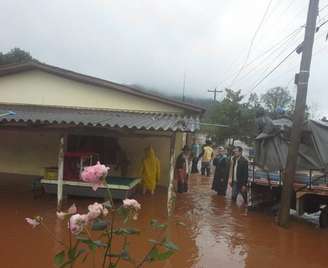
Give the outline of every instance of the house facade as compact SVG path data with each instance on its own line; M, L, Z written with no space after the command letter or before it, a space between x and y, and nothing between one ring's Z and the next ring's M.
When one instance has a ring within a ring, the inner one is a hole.
M117 148L124 151L129 161L127 176L138 176L141 161L144 155L144 149L150 145L154 148L161 164L161 176L159 184L163 186L168 186L170 179L172 141L174 151L178 153L186 141L186 133L195 132L199 127L199 118L204 111L198 107L152 95L130 87L52 66L39 63L32 62L23 64L4 66L0 69L0 172L27 175L43 176L46 167L58 167L58 157L60 150L60 139L64 138L63 151L68 152L82 150L96 151L100 161L106 164L113 165L112 174L120 173L114 167ZM6 114L12 110L14 114Z

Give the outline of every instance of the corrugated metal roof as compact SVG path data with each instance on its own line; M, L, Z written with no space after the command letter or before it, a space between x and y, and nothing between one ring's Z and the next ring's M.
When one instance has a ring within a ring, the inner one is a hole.
M132 128L150 130L173 131L178 131L193 132L199 128L199 117L183 116L175 114L154 113L127 111L118 111L63 107L24 105L14 105L0 104L0 123L6 123L10 122L17 123L23 123L60 124L71 124L79 126L106 127ZM2 115L9 111L13 111L16 115Z

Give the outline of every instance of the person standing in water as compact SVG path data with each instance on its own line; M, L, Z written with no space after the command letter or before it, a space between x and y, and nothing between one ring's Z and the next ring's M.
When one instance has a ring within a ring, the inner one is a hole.
M190 164L190 157L191 151L188 145L185 145L182 151L178 157L177 157L175 165L175 178L177 185L177 192L179 193L183 193L188 191L189 168Z
M197 142L196 144L196 139L194 139L193 142L192 146L191 144L192 160L192 166L191 173L199 173L198 166L199 157L200 153L200 146Z
M150 146L145 149L145 158L143 159L141 168L140 172L142 179L143 190L143 194L144 194L148 191L153 195L155 191L157 182L159 181L160 173L160 163L157 157L156 156L152 146Z
M229 171L229 160L225 153L225 151L224 147L220 146L218 148L218 152L217 156L213 159L213 164L215 167L214 179L213 180L212 189L217 192L218 195L225 195L227 187Z
M242 147L238 146L236 146L233 150L233 156L230 162L229 175L229 184L232 188L232 198L235 202L239 193L241 193L243 197L245 202L247 201L247 193L248 171L248 163L247 159L242 156L242 151L243 151Z
M211 146L211 141L207 140L205 145L200 156L202 159L201 168L201 172L202 176L206 176L208 177L210 176L211 162L213 158L213 150Z

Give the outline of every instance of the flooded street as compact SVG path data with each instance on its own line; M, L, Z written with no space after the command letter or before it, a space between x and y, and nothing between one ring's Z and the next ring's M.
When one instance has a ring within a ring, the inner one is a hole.
M328 267L327 253L328 241L328 230L323 230L311 223L293 220L289 230L281 229L275 224L272 216L257 212L249 212L246 217L241 209L235 206L230 201L216 195L210 188L211 180L195 175L191 180L190 193L178 195L175 214L175 219L183 222L186 226L173 225L170 229L172 239L180 248L179 252L167 262L145 265L145 267L224 267L228 268L239 267L286 267L290 268L315 267ZM26 267L37 268L52 267L52 257L59 248L47 235L43 230L33 229L25 223L24 218L37 215L44 217L51 230L61 236L66 234L66 227L55 217L56 197L45 195L38 199L34 199L30 190L31 186L31 179L8 175L1 175L0 193L1 204L1 268L15 268ZM157 235L149 226L149 221L154 218L164 222L166 213L166 191L158 191L155 196L146 196L136 195L135 197L142 205L142 209L139 219L134 225L142 231L141 236L132 239L130 248L133 255L140 259L149 248L148 239L153 238ZM74 202L82 213L93 200L87 199L68 199L66 206ZM76 267L91 267L89 262ZM121 267L130 267L122 263Z

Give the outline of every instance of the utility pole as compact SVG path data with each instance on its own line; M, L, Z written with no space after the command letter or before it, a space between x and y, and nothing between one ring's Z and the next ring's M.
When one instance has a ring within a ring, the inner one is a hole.
M186 73L184 72L183 84L182 93L182 101L185 102L185 87Z
M293 126L291 132L291 139L288 150L288 154L283 183L282 193L278 218L278 222L281 227L288 227L290 209L293 187L293 183L296 171L297 161L301 135L303 127L307 93L308 84L310 69L314 39L316 28L316 21L318 13L319 0L310 0L309 3L304 39L302 47L302 55L300 67L300 72L296 75L297 91L296 101L293 122Z
M208 90L208 92L213 93L214 93L214 101L216 101L217 93L221 93L224 91L220 90L217 90L216 88L213 90Z

